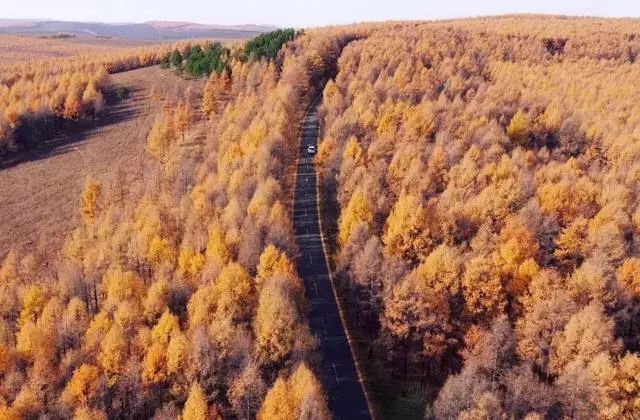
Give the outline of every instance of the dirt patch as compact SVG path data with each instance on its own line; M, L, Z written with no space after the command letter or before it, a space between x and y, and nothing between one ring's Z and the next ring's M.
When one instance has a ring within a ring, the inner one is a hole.
M0 164L0 258L12 247L20 251L27 251L38 243L56 250L79 219L79 198L86 178L89 174L100 180L120 169L129 187L138 182L144 172L146 138L160 105L159 100L152 100L149 93L154 86L163 96L177 98L191 85L194 91L200 91L204 80L185 80L157 67L151 67L113 75L112 80L115 87L125 87L129 92L129 96L106 110L104 114L93 121L87 120L76 123L46 141L36 148L20 154Z

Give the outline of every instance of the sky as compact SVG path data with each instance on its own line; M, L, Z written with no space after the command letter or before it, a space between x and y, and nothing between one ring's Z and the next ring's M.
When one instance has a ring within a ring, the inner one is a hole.
M539 13L619 17L625 16L640 17L640 0L321 0L315 1L301 0L98 0L0 0L0 18L45 18L58 20L108 22L141 22L152 20L186 21L215 24L270 24L280 26L305 27L368 21L393 20L417 20L515 13Z

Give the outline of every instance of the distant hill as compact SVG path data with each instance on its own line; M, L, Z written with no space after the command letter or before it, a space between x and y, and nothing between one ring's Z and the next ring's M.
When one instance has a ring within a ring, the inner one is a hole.
M0 34L50 35L57 34L67 34L79 37L111 37L144 40L198 38L233 39L242 39L249 38L274 29L274 27L263 25L209 25L185 22L154 21L142 23L123 23L113 24L94 22L75 22L48 20L0 19Z

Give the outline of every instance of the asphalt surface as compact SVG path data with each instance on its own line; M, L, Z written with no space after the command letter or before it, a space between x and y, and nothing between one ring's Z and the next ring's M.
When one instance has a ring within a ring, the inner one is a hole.
M295 191L293 216L296 238L300 251L297 261L298 272L304 281L307 299L311 307L309 320L311 332L318 338L321 361L321 379L328 395L329 408L336 420L370 419L367 403L362 385L358 379L353 356L349 346L332 287L321 239L317 201L316 172L313 156L307 153L308 145L317 145L319 128L317 109L320 102L319 97L310 108L304 120L302 128Z

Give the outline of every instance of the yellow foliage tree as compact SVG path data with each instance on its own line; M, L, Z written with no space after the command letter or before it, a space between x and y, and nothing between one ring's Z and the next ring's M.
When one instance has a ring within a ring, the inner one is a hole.
M32 417L36 417L43 412L44 406L43 402L39 396L36 389L32 385L27 383L28 384L23 385L16 397L10 409L5 412L7 417L3 418L8 420L21 419ZM0 413L2 413L1 408Z
M167 368L166 347L159 343L153 343L148 349L143 361L142 368L142 379L147 384L158 384L166 381L169 377L169 373Z
M388 255L392 255L402 257L411 261L417 261L422 257L429 253L433 244L429 236L429 232L426 220L425 209L417 196L413 195L402 195L395 204L386 222L384 234L382 239L385 246L385 251Z
M232 79L229 72L226 68L220 76L219 85L221 92L226 92L231 88L232 80Z
M477 257L468 262L462 281L462 288L465 301L465 308L468 314L474 319L478 317L487 320L491 320L503 312L506 306L506 298L499 273L491 261L487 261L484 257Z
M332 138L324 138L319 144L316 157L316 161L320 166L324 166L328 161L334 151L338 145L336 140Z
M267 394L257 417L260 420L296 420L301 418L317 420L323 420L331 418L323 393L321 385L313 373L303 362L296 369L292 375L288 378L279 377Z
M365 159L364 152L358 141L356 137L353 136L348 139L343 154L343 160L351 160L357 165L362 165L365 163Z
M147 137L147 150L151 156L152 156L165 167L167 163L171 146L175 139L176 134L174 130L174 121L167 107L165 107L162 113L157 116L151 129Z
M100 373L98 368L92 365L83 364L75 370L70 380L67 384L61 396L63 402L71 406L87 406L97 395L100 389Z
M147 295L143 302L144 314L148 320L155 322L156 318L160 316L165 310L167 308L169 296L169 283L165 278L161 278L152 284L147 291Z
M258 266L257 267L257 274L255 279L258 291L260 290L267 280L273 276L287 277L288 276L295 276L295 269L293 264L287 256L272 244L270 244L265 248L260 257Z
M104 108L105 104L104 98L100 90L96 86L95 82L92 81L87 84L82 97L82 101L84 109L88 110L94 114L100 112Z
M167 349L167 368L169 373L173 375L179 375L185 372L188 364L189 344L187 337L181 333L177 333L171 337Z
M101 311L92 318L83 338L83 347L89 350L97 350L103 338L111 328L112 324L112 321L109 316L105 311Z
M507 128L507 134L511 140L520 144L524 144L526 141L530 131L529 124L530 126L529 120L526 114L522 111L518 111L512 118Z
M101 193L101 186L94 181L91 177L88 177L85 183L84 190L81 197L81 202L80 211L82 216L87 223L91 223L95 219L98 209L98 203Z
M280 377L276 381L267 394L257 417L258 420L294 420L298 419L295 403L290 392L286 379Z
M18 260L16 252L13 250L9 250L0 266L0 285L5 285L12 281L17 280L18 276Z
M606 317L603 311L603 307L598 303L591 303L573 316L565 326L563 331L553 339L550 357L550 367L553 373L560 373L571 364L585 366L601 352L616 351L616 344L613 335L614 322Z
M182 415L182 420L206 420L209 418L208 413L207 401L200 385L196 381L190 386L189 395L185 404Z
M187 132L190 126L192 118L192 113L191 108L189 102L182 100L181 99L176 106L174 113L174 121L175 131L177 134L182 136L182 140L184 141L186 132Z
M64 102L64 108L63 117L66 119L76 119L83 115L84 112L82 96L83 96L83 90L82 85L78 83L74 83L70 89L68 93Z
M141 309L138 301L128 300L119 304L113 315L113 318L116 324L120 326L126 334L133 333L137 327L141 324L142 318Z
M48 336L38 327L34 321L25 321L18 330L16 336L16 349L21 356L28 360L32 361L40 356L43 357L51 357L55 349L51 345L48 341Z
M591 217L595 213L599 191L599 187L583 175L576 179L564 178L557 182L548 182L541 185L537 190L537 194L541 207L547 212L557 217L563 226L566 226L581 216L587 218Z
M636 418L640 417L640 358L637 354L627 353L619 362L614 377L610 384L611 389L610 394L611 398L615 400L619 409L617 413L618 418Z
M4 344L0 344L0 375L3 375L7 373L12 364L13 358L11 353L9 349Z
M203 94L202 106L202 110L205 116L210 117L215 109L217 93L218 93L219 80L216 72L212 72L210 77L206 82Z
M115 307L121 302L131 299L137 301L141 300L144 290L144 285L142 281L134 272L126 271L119 267L113 267L108 270L103 278L103 283L105 286L107 296L105 304L110 307Z
M212 261L221 266L226 265L230 259L230 255L224 234L220 228L212 227L209 232L206 255L207 259Z
M619 285L633 298L640 298L640 258L629 258L618 268L616 277Z
M353 230L358 223L364 223L371 226L373 219L373 211L369 202L364 192L360 191L356 191L352 196L346 209L341 213L339 221L339 231L338 238L340 246L346 244Z
M168 238L164 238L159 235L154 235L150 240L147 252L147 257L150 262L158 266L164 263L173 264L175 260L175 254L173 246Z
M171 339L171 338L180 333L179 319L168 310L166 310L155 325L151 332L151 336L154 343L158 343L166 347Z
M93 408L85 407L79 407L74 413L73 420L107 420L107 414L102 410Z
M630 352L615 362L608 353L601 353L590 362L588 367L589 379L593 380L598 406L598 412L599 418L608 420L621 419L636 419L640 414L640 357Z
M506 222L505 226L501 231L499 237L499 246L494 258L495 263L506 280L506 288L509 293L514 296L519 296L525 291L527 286L531 279L531 276L537 272L537 265L535 261L539 251L539 246L537 238L535 234L520 217L510 217Z
M213 293L213 286L209 284L197 289L190 298L187 307L188 316L190 329L203 325L208 325L211 319L211 315L215 313L216 305L216 297Z
M191 279L198 276L205 264L206 260L202 254L198 253L187 247L183 247L180 252L178 260L178 273L181 275Z
M552 133L557 133L561 126L563 120L563 116L561 111L559 102L553 99L545 109L544 113L540 117L540 121L544 128L548 131Z
M584 257L586 253L588 230L588 220L583 217L578 217L567 227L563 230L556 240L557 247L553 254L559 259L575 264L579 263Z
M280 363L292 352L297 341L305 336L300 317L297 311L297 307L286 291L276 284L268 284L261 290L254 326L257 352L259 360L264 363Z
M44 308L47 301L44 291L39 285L30 285L25 292L22 301L22 308L19 316L18 325L21 326L28 321L37 322L39 316Z
M108 383L111 387L114 385L124 370L128 355L128 343L120 326L114 325L101 342L101 348L97 358L99 365L106 374Z
M461 283L462 262L460 253L456 248L445 245L441 245L428 255L427 257L416 270L416 275L417 279L423 286L431 288L437 291L444 291L451 296L455 295L460 291Z
M250 277L246 270L239 264L235 263L231 263L222 269L218 277L213 286L212 294L216 297L218 313L231 316L235 319L245 319L252 313L255 306L255 291Z

